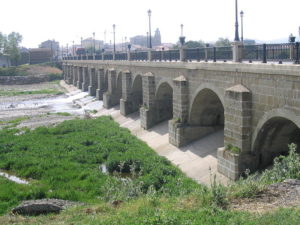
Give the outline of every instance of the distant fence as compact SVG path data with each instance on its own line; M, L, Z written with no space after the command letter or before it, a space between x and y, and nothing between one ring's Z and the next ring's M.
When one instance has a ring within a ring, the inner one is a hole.
M183 48L182 51L180 49L168 50L161 50L155 51L151 50L151 54L147 51L140 51L118 52L114 54L111 52L104 52L103 54L75 56L64 57L63 60L114 60L125 61L129 60L136 61L165 61L174 62L182 60L190 62L211 61L215 62L220 61L226 62L233 60L233 52L232 47L208 47L210 46L202 48ZM264 63L271 62L279 62L277 63L291 62L299 65L299 42L294 43L272 44L248 45L240 45L238 49L240 56L240 61L246 61L251 62L255 61ZM179 54L185 54L182 56Z

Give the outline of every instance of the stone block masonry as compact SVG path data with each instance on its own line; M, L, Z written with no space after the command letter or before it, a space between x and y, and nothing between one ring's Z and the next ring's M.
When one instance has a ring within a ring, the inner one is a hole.
M140 110L141 126L145 129L149 129L164 120L169 120L169 142L180 147L190 143L220 129L224 129L224 144L215 152L218 157L218 171L233 180L238 178L247 168L253 171L269 162L274 157L282 153L276 148L266 153L261 151L268 151L268 146L273 146L272 138L276 137L276 140L281 140L280 146L286 146L291 142L300 143L300 65L254 64L233 63L153 62L84 60L86 61L63 61L64 80L71 82L77 72L77 84L82 82L82 89L86 91L90 85L91 95L96 94L98 99L103 99L104 108L109 108L119 104L121 113L127 115L137 110ZM239 150L239 154L234 154L228 150L224 150L227 145ZM266 143L264 136L269 139Z

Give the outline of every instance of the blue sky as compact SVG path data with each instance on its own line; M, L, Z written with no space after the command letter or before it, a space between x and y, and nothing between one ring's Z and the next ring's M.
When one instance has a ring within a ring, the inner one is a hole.
M116 41L121 42L123 38L141 34L145 35L148 30L148 20L147 9L152 9L152 30L159 28L161 32L163 42L176 42L180 34L180 24L184 24L184 34L188 40L203 40L207 42L216 40L220 37L226 37L233 41L234 35L234 10L235 0L143 0L69 0L2 0L0 17L1 25L0 32L7 33L14 31L20 32L23 36L23 47L36 47L43 41L49 39L55 39L63 45L80 42L80 37L91 37L94 31L97 39L103 39L105 29L107 42L112 39L112 24L116 24ZM244 10L244 38L257 39L264 41L287 38L291 32L299 38L298 30L300 25L299 8L300 0L239 0L239 11Z

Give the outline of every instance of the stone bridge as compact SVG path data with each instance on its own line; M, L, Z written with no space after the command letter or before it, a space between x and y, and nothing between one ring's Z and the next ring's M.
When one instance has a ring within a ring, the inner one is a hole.
M126 115L140 110L141 125L145 130L163 121L168 120L169 142L179 148L207 135L222 129L224 130L224 147L220 147L217 151L218 161L218 171L234 181L248 168L252 171L264 168L271 164L274 157L288 152L288 144L293 143L300 145L300 65L250 64L239 63L147 62L121 61L92 61L64 60L63 65L64 78L68 84L72 84L103 101L104 108L109 108L119 104L121 114Z

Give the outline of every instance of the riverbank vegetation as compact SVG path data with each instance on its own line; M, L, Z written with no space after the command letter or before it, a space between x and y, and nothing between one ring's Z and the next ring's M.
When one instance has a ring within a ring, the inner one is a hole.
M265 172L261 176L251 175L232 185L226 187L217 183L212 176L212 183L210 187L200 185L188 178L177 168L164 158L159 156L143 142L132 136L128 130L121 128L108 116L95 119L87 119L66 121L54 127L40 127L33 130L23 128L20 136L20 130L12 128L0 130L0 169L7 171L30 181L29 185L17 184L0 177L0 215L0 224L121 224L169 224L266 224L299 224L300 207L281 209L260 215L247 212L233 210L230 206L232 199L252 198L262 191L268 184L281 181L288 178L299 178L300 157L291 145L290 156L278 158L273 169ZM82 202L86 204L65 210L59 214L33 217L12 216L7 214L11 208L24 199L57 198ZM108 172L104 171L103 167L107 168Z
M24 65L16 66L12 67L8 67L4 68L0 67L0 76L19 76L38 75L48 75L53 76L53 80L56 79L62 79L62 71L56 67L55 67L51 65L30 65L26 64Z

